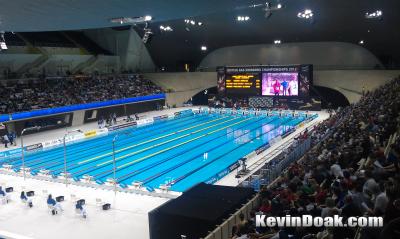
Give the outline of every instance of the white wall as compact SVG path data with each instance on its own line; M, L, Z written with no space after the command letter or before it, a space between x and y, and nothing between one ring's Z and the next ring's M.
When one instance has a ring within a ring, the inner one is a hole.
M384 70L322 70L320 71L314 71L314 85L328 87L339 91L352 103L358 101L361 95L356 92L361 92L364 85L365 90L372 90L396 77L400 75L400 70L396 71ZM156 84L166 90L171 88L174 92L167 94L167 103L171 105L175 104L180 107L184 102L188 100L197 93L205 89L216 86L217 77L216 76L216 72L191 72L187 73L159 73L145 74L145 76Z
M358 92L362 92L362 87L364 86L366 91L370 91L382 85L400 75L400 70L333 70L329 70L325 71L321 70L322 71L314 71L314 85L322 86L334 89L340 92L348 99L351 104L359 100L361 96Z
M221 48L211 52L201 62L199 68L213 68L217 66L232 65L252 65L267 64L276 65L299 64L313 64L316 69L327 69L369 69L381 64L379 60L370 52L366 49L358 45L341 42L306 42L302 43L290 43L278 45L267 44L236 46Z
M100 73L110 73L113 71L111 70L118 71L120 68L120 58L117 56L110 56L98 55L96 61L91 65L85 68L83 71L86 72L90 73L91 72L96 71Z
M50 55L48 60L44 63L30 70L31 73L35 73L40 71L40 73L43 68L46 70L46 74L49 74L54 75L59 71L60 73L64 73L68 70L70 71L72 70L78 65L82 63L87 61L91 56L92 55Z
M173 105L182 106L183 102L188 100L197 93L203 90L207 89L211 87L216 86L216 72L181 72L177 73L149 73L145 74L145 78L152 80L156 84L160 86L165 90L172 90L173 92L167 94L167 98L166 103L172 106Z
M68 47L38 47L34 48L27 46L9 46L9 49L5 52L8 54L27 54L40 53L40 51L43 51L51 55L53 54L74 55L86 55L85 51L81 50L80 48Z
M156 68L146 47L143 43L141 39L135 30L131 29L123 31L118 31L110 29L97 29L93 30L86 30L85 33L88 37L94 41L102 47L119 56L120 56L121 69L130 70L139 70L143 72L154 71Z

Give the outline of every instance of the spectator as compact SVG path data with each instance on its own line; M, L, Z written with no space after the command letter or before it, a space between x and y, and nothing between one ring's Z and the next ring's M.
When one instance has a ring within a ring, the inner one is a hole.
M161 93L163 91L151 82L140 75L90 75L79 78L69 77L43 78L45 79L26 80L7 87L0 87L0 114L5 114L24 111L29 111L37 109L51 108L69 105L103 101L148 95Z
M400 129L400 77L383 86L372 92L367 92L358 103L337 110L333 110L330 118L322 122L307 133L314 147L305 154L301 161L292 163L284 172L279 172L280 176L274 184L260 191L261 206L259 210L270 216L297 215L305 214L318 215L324 217L336 215L346 218L352 216L383 216L385 226L400 216L400 177L399 173L400 137L391 138L390 142L388 138ZM355 231L351 228L319 228L310 227L298 229L294 232L284 228L273 236L277 238L281 235L293 235L297 238L305 235L310 236L315 235L319 238L353 238ZM361 238L379 238L380 228L362 228ZM284 156L272 160L268 165L276 165ZM267 231L256 230L262 233L260 237L266 236L270 237L271 233ZM290 152L294 149L289 148L286 152ZM303 137L299 137L299 145Z

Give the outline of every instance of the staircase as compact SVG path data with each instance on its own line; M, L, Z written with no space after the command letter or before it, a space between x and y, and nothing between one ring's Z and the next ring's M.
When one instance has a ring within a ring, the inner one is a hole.
M48 61L50 57L49 56L45 51L41 49L34 46L33 45L30 41L28 41L25 37L18 33L16 33L19 38L23 40L32 53L41 54L41 56L32 62L27 63L24 65L19 69L18 68L17 74L18 76L22 76L24 73L29 72L30 69L35 68L42 65Z
M86 69L92 66L97 62L98 58L98 56L91 56L87 61L83 62L75 67L71 72L74 74L79 73L77 72L82 72Z

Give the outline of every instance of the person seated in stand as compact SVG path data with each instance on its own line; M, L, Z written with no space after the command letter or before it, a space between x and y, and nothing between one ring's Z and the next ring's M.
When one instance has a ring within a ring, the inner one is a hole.
M30 207L33 207L32 200L26 196L24 191L22 191L20 197L21 201L26 204Z
M84 218L88 217L87 216L87 214L86 210L80 201L77 201L75 207L78 213L79 212L82 216Z
M51 194L49 194L47 201L48 206L53 210L54 210L53 216L54 215L58 213L58 212L63 211L62 207L61 207L60 203L59 203L55 200L53 199Z

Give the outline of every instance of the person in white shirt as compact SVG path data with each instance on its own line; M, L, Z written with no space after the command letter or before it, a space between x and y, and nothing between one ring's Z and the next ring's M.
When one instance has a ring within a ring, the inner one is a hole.
M336 178L341 177L343 177L343 173L341 168L339 164L337 162L331 166L330 169L331 174L335 176Z

